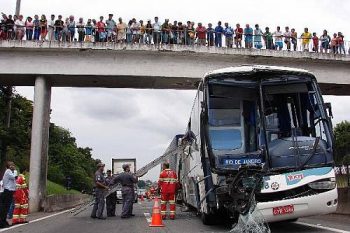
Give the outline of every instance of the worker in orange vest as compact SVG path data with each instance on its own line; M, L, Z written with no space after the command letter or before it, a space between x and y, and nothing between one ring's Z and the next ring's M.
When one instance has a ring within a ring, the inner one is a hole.
M164 163L163 166L163 170L160 174L158 184L159 190L160 188L161 198L161 214L163 219L166 219L166 214L167 204L169 201L170 211L170 219L174 220L175 218L175 212L176 208L175 203L175 195L178 184L177 176L175 171L169 169L169 163Z
M150 189L150 198L153 199L156 193L156 189L152 186Z
M14 194L14 198L15 206L13 214L13 219L12 223L14 224L23 223L29 222L27 221L28 209L28 199L29 201L28 188L26 182L25 176L21 173L22 174L19 174L16 180L16 190Z

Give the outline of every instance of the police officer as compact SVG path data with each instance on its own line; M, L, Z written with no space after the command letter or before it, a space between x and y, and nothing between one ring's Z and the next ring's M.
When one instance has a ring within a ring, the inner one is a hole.
M98 169L95 173L95 201L91 215L91 218L95 218L103 220L107 218L103 217L104 204L105 206L104 193L107 189L108 191L108 186L105 185L105 179L103 173L105 165L106 164L100 163L97 166Z
M122 167L124 171L124 172L121 173L115 178L114 183L120 183L122 186L122 194L123 202L121 218L129 218L135 215L133 213L132 215L133 208L133 204L135 199L134 184L138 182L138 180L136 176L130 172L130 165L125 163Z
M109 196L106 197L106 201L107 217L111 217L116 216L115 212L116 206L116 192L112 192ZM111 170L107 170L107 176L105 180L107 186L110 188L114 185L113 179L114 179L112 175Z

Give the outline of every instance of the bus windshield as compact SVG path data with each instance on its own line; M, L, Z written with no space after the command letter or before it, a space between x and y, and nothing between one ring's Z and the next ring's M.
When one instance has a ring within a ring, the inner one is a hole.
M279 77L274 74L273 78L258 79L247 81L243 86L241 81L237 85L234 78L217 79L209 80L207 89L208 137L211 153L215 158L216 166L237 169L244 163L262 163L267 162L271 169L300 169L307 166L312 167L333 163L331 137L329 120L324 109L321 95L318 91L316 80L292 76L286 82L286 75ZM264 161L265 156L260 153L267 148L268 161Z

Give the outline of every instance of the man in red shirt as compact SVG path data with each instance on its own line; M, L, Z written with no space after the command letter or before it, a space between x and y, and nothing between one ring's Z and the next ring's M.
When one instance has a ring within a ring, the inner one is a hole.
M100 21L96 24L99 41L99 42L103 42L106 41L107 37L107 33L105 31L105 26L106 26L104 22L103 21L104 17L102 16L100 16Z
M315 31L313 34L312 41L313 39L313 46L312 50L317 53L319 52L319 39Z
M170 219L174 220L175 218L175 212L176 208L175 203L175 195L178 183L177 178L176 172L170 169L169 168L169 163L164 163L163 166L163 170L160 174L159 180L158 183L158 187L160 188L161 198L161 214L163 219L167 218L166 217L167 202L169 202L170 208Z
M236 47L236 48L240 47L238 48L242 48L242 42L243 28L240 27L240 24L236 24L236 28L234 33L235 35L234 39Z
M202 27L202 23L198 23L198 27L196 29L196 36L198 40L197 41L198 45L206 46L206 29L203 25Z

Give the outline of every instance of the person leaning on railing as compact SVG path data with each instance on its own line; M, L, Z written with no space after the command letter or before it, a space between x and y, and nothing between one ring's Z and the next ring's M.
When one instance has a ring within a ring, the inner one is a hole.
M251 49L253 46L253 30L248 23L247 25L246 23L246 26L244 30L245 40L245 48Z
M319 38L321 43L320 50L321 53L328 53L328 51L330 47L331 38L328 34L327 30L324 30L322 36Z
M293 27L291 30L291 42L293 45L293 50L296 51L297 49L297 42L298 44L297 39L297 33Z
M25 22L23 20L23 15L19 15L18 19L15 21L16 31L16 39L18 40L22 40L25 34Z
M255 25L254 34L254 47L257 49L261 49L263 45L262 43L262 39L263 33L258 24Z
M64 22L62 19L62 15L58 15L58 19L56 20L54 24L55 30L55 40L57 41L61 41L62 39L62 33Z
M265 33L263 34L264 42L265 40L266 49L273 49L273 36L269 29L269 27L266 27L265 29Z
M78 42L83 42L85 38L85 25L83 21L83 18L79 18L79 20L77 24L76 24L78 35Z
M159 18L157 17L154 18L155 21L152 26L153 30L153 41L155 45L159 45L159 44L161 41L161 24L158 22Z
M32 21L32 19L29 15L29 18L28 16L25 22L25 28L26 36L26 40L32 40L33 36L33 31L34 25Z
M308 52L309 50L309 44L312 37L310 31L309 33L308 28L304 28L304 32L301 34L302 44L302 51L304 51Z
M45 14L41 15L41 18L39 22L40 30L40 37L41 41L45 41L46 36L48 32L47 25L47 20L45 15L43 15Z
M212 27L212 24L210 23L209 22L208 27L206 31L207 35L206 34L207 38L207 45L210 46L214 46L214 35L215 31Z
M12 19L12 15L8 15L8 16L5 22L7 35L7 39L12 40L15 38L14 25L14 20Z
M178 44L179 37L178 36L178 22L176 21L174 21L172 25L170 27L171 31L170 32L170 44Z
M201 46L206 46L206 29L203 25L202 27L202 23L198 23L198 27L196 28L196 32L197 44Z
M151 22L150 18L149 20L148 18L147 23L145 27L145 44L151 45L152 43L152 36L153 30Z
M338 42L339 54L342 54L342 51L345 55L346 54L345 49L344 41L344 37L342 33L340 32L338 32L337 38Z
M288 51L292 50L291 49L291 37L292 33L289 30L289 26L286 26L285 28L285 32L283 34L284 40L284 44L285 42Z
M234 32L235 36L234 39L236 47L237 48L242 48L242 44L243 32L243 28L241 28L239 23L237 23L236 26L236 28Z
M218 47L222 47L222 35L224 31L223 27L221 26L221 22L220 20L215 28L215 46Z
M92 22L91 19L88 19L88 20L85 26L85 42L92 42L93 28Z
M178 22L178 44L183 45L185 44L185 27L182 22Z

